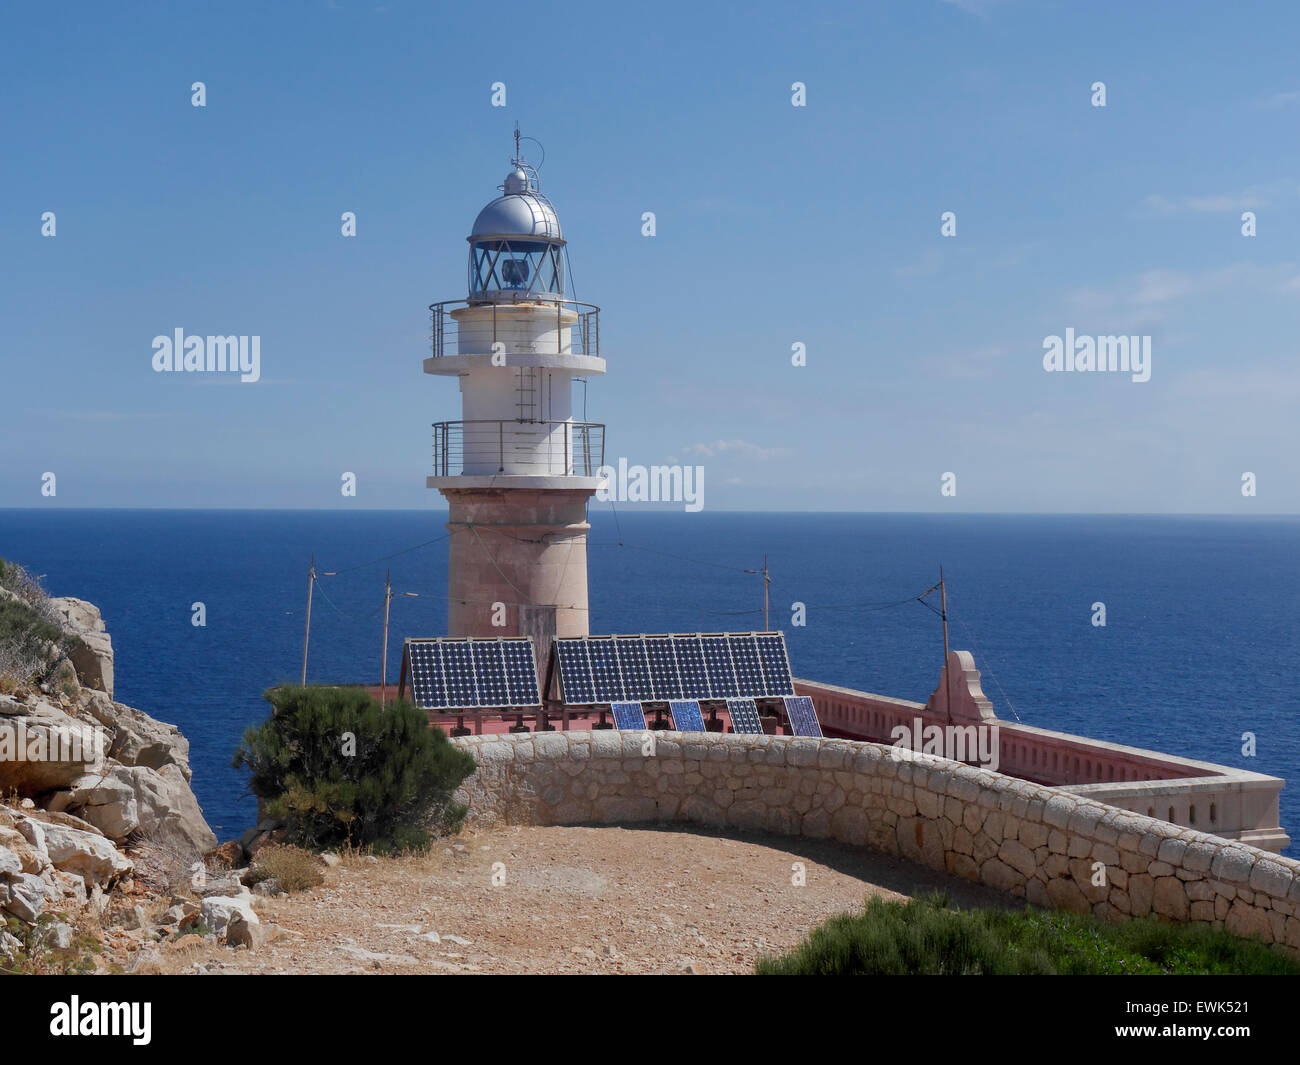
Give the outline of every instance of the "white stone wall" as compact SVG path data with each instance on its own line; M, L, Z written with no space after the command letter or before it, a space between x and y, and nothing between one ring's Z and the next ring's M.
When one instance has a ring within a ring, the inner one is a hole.
M926 755L895 761L893 748L866 742L774 736L608 730L467 737L456 740L474 755L480 767L458 793L474 820L529 824L680 821L838 840L849 845L864 845L1020 896L1037 905L1115 917L1146 914L1211 923L1300 951L1300 862L1040 785Z

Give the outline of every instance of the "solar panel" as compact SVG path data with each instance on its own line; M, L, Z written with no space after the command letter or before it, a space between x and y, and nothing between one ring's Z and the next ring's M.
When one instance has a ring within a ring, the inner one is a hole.
M785 696L783 700L790 725L794 735L804 737L824 737L817 716L812 698L804 696Z
M445 706L450 707L474 707L479 705L471 650L468 641L443 641L441 646L443 671L447 691Z
M678 731L687 731L702 732L706 730L699 702L694 700L676 700L670 702L669 706L673 721L674 728Z
M594 696L594 701L603 703L624 700L624 695L612 638L588 638L586 642L590 661Z
M646 637L644 641L649 665L650 675L656 700L673 700L681 697L682 693L681 679L679 675L671 637L665 636L659 637Z
M755 701L751 698L730 698L726 700L733 733L761 734L763 730Z
M764 677L766 693L770 695L793 694L794 691L783 633L757 634L756 639L756 646Z
M639 636L620 636L615 638L615 646L619 669L623 684L623 694L626 699L648 701L655 698L644 640Z
M613 714L615 727L621 730L644 730L648 727L641 703L632 701L616 701L611 703L611 710Z
M446 692L442 671L440 644L436 642L413 642L407 645L409 672L413 702L420 708L439 708L447 705Z
M728 634L727 641L731 655L740 696L762 696L768 694L759 662L754 634Z
M674 635L672 639L681 683L681 697L693 699L709 698L711 693L699 637L695 635Z
M739 695L726 635L707 635L700 637L711 692L713 698L733 697Z
M477 683L477 703L481 706L504 706L510 703L504 668L502 647L500 641L476 640L470 644Z
M510 704L517 706L533 706L541 703L533 645L531 640L502 640L502 646L505 672Z
M559 665L563 698L566 703L572 705L590 704L596 702L591 679L591 672L586 645L587 641L581 638L573 639L556 639L555 646Z

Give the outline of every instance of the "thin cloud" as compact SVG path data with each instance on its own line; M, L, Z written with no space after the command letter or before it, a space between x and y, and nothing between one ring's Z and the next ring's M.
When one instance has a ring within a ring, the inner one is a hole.
M684 455L697 455L704 458L714 458L724 454L735 454L762 460L791 454L788 448L766 448L750 442L738 439L732 440L716 440L710 443L702 443L685 446L682 450Z

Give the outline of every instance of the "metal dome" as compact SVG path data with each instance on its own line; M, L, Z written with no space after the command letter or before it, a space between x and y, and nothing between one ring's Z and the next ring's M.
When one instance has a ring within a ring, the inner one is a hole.
M523 171L516 169L509 174L503 184L506 193L485 206L475 219L470 238L494 236L517 236L538 237L556 240L562 239L561 228L554 208L541 194L535 191L532 183Z

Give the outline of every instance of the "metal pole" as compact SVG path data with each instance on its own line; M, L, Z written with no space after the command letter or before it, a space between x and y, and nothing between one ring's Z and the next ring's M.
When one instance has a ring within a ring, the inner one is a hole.
M309 591L305 627L301 685L306 686L307 670L307 662L310 626L312 601L316 573L314 565L314 554L313 552L309 572Z
M381 661L381 707L386 706L386 668L388 648L389 612L392 597L391 588L391 568L386 573L385 599L384 606L383 647Z
M948 723L952 723L951 700L951 672L949 668L949 650L946 605L946 587L943 576L943 569L940 565L941 615L943 634L944 654L944 674L946 685L946 715Z
M769 590L770 578L768 568L767 556L765 552L764 558L763 573L763 603L764 631L770 631L769 618Z

